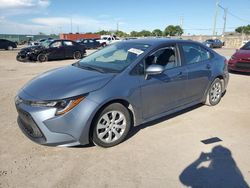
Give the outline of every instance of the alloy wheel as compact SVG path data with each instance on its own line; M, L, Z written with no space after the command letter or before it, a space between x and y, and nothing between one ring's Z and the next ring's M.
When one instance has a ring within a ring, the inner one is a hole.
M96 131L98 138L102 141L106 143L110 143L114 142L120 138L123 134L125 131L127 124L125 116L122 112L118 111L110 111L102 115L97 124Z

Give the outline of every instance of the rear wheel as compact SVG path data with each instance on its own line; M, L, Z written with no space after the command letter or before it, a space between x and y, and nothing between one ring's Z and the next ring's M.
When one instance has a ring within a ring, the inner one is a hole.
M218 78L216 78L212 83L207 93L206 104L210 106L213 106L219 103L221 99L222 95L223 86L222 81Z
M108 106L102 110L102 111L97 117L96 121L95 121L93 126L94 126L92 133L92 140L94 144L103 147L111 147L116 145L122 142L126 137L130 129L131 123L131 118L128 109L121 104L119 103L115 103Z
M13 47L12 46L8 46L7 50L13 50Z
M73 55L73 58L76 59L81 59L82 55L80 51L75 51Z
M44 62L48 60L47 55L43 54L39 54L37 57L37 61L40 62Z

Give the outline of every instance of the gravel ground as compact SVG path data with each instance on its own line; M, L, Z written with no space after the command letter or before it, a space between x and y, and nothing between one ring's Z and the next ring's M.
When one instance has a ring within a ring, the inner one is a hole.
M57 61L42 63L20 63L15 60L17 50L12 51L0 51L0 131L0 187L61 187L144 187L182 187L189 186L194 187L198 186L203 187L226 187L248 187L250 183L250 144L249 140L250 130L250 75L238 74L231 74L230 81L227 92L220 103L216 107L198 106L171 117L167 117L155 122L135 128L129 139L116 147L105 149L97 147L74 147L68 148L48 147L35 144L25 137L19 129L16 122L17 115L14 104L14 97L18 90L29 80L37 75L50 69L70 64L76 61L72 60ZM223 141L210 144L203 144L200 140L217 137ZM218 49L219 53L229 57L233 54L234 49Z

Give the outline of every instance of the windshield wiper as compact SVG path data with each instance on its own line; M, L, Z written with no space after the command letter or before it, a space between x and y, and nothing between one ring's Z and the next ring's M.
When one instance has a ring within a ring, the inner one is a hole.
M90 66L82 65L78 62L72 65L76 65L78 67L83 69L96 71L101 73L105 73L106 72L102 69L97 67Z

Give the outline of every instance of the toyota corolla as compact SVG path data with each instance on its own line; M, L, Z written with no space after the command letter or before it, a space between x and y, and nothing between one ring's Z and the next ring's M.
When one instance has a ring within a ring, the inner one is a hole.
M33 79L20 90L15 99L16 106L18 113L18 123L20 128L27 137L39 144L57 146L85 145L91 142L102 147L110 147L116 145L125 140L129 130L133 127L184 109L199 103L205 103L212 106L218 104L226 89L229 78L226 59L207 47L199 43L190 41L162 39L145 39L141 40L132 40L116 43L92 54L71 65L49 71Z

